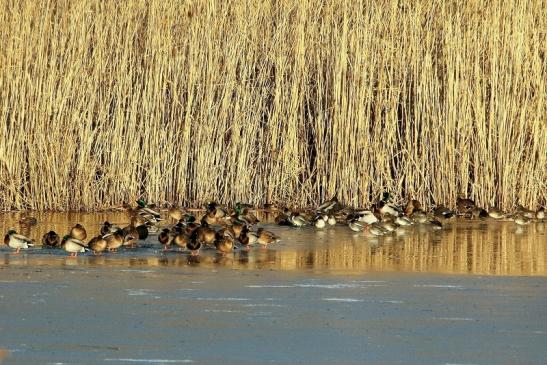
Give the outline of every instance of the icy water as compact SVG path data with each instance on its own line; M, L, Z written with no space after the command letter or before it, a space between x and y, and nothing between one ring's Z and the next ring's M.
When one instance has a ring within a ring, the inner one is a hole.
M283 242L267 249L254 248L248 252L237 251L223 258L207 250L197 260L182 252L162 253L154 235L141 244L141 248L96 257L88 255L70 259L63 251L34 248L16 256L5 245L0 250L0 358L5 355L4 364L380 364L545 364L547 357L547 257L544 222L518 227L512 222L454 221L439 232L425 226L416 226L391 236L373 239L352 232L346 227L329 228L323 231L266 226L282 237ZM38 240L47 231L65 232L78 221L94 232L105 219L122 224L127 221L123 214L37 214L39 225L29 228L19 227L17 215L0 215L0 227L4 233L11 226Z

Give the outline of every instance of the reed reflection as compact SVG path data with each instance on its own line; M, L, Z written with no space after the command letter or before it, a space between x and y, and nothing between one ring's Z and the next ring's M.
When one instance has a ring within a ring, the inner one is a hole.
M513 222L473 221L456 220L441 230L433 230L428 227L419 225L399 230L392 235L373 238L352 232L346 226L319 230L313 228L295 229L273 226L267 228L278 233L283 239L281 243L266 249L257 247L248 250L237 250L223 257L212 250L204 250L199 257L192 257L186 252L173 251L163 254L155 236L141 243L141 248L97 256L87 255L76 258L67 257L63 251L36 248L24 254L14 255L4 247L0 252L0 265L39 266L57 265L71 267L81 265L100 266L151 267L220 267L244 270L270 269L283 270L315 270L323 272L349 272L360 273L369 271L465 273L487 275L546 275L545 223L536 223L523 227L516 227ZM123 213L88 214L56 213L49 215L36 215L39 221L36 226L27 227L29 236L38 241L43 234L52 229L65 233L77 221L92 229L98 228L104 220L123 223L127 220ZM10 227L18 227L18 215L0 215L0 229L5 231Z

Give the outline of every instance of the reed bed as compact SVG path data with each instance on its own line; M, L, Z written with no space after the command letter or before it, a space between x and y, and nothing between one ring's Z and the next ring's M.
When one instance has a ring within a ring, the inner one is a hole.
M0 209L92 210L108 208L141 197L156 203L195 206L212 199L225 203L241 200L256 204L274 202L307 207L335 194L346 204L365 207L387 189L398 203L410 196L426 203L454 204L457 196L470 196L483 206L496 205L508 210L518 203L534 208L546 204L547 158L546 93L547 72L545 0L487 1L309 0L233 0L229 1L155 0L0 0Z

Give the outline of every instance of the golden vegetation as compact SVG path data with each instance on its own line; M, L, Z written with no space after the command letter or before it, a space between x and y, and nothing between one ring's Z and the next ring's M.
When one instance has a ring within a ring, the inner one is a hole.
M438 1L362 0L301 1L81 0L5 0L0 2L0 209L101 209L143 197L152 202L174 202L192 206L210 198L226 203L242 200L254 203L281 202L305 206L337 193L341 200L352 205L366 205L386 188L400 201L405 194L426 202L439 201L453 206L458 195L469 195L482 205L497 204L506 209L519 202L532 207L546 202L547 160L545 28L544 1Z

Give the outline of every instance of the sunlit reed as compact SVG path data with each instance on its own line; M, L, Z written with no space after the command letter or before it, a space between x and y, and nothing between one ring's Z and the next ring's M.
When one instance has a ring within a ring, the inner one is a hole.
M508 210L518 202L533 208L546 202L547 161L545 28L545 1L411 1L389 0L276 1L90 0L3 0L0 7L0 209L103 209L142 197L151 202L196 206L211 198L226 203L244 200L252 203L277 202L306 207L336 193L342 201L355 206L366 206L387 188L400 203L407 195L425 202L453 205L458 195L471 196L481 205L497 205Z

